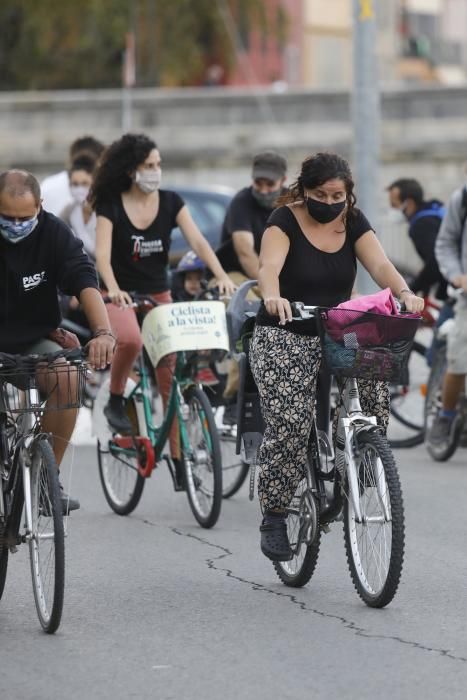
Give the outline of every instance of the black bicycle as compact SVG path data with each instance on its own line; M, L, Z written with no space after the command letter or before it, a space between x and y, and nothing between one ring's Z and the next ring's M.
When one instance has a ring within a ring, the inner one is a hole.
M28 543L35 605L42 628L48 633L54 633L60 624L63 606L65 578L64 516L58 477L58 470L48 435L43 432L41 422L45 411L77 408L81 406L85 387L87 367L83 358L83 351L79 348L45 355L18 356L0 353L0 599L3 595L7 571L9 554L15 553L19 545Z

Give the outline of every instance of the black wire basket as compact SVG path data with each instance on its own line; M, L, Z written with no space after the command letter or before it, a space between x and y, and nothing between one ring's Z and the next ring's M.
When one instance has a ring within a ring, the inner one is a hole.
M323 353L323 359L329 371L336 377L351 377L400 383L407 374L407 368L414 337L420 323L420 318L412 315L402 315L392 316L347 309L333 308L320 312L320 331Z
M86 363L62 361L51 364L40 362L36 365L34 370L18 367L6 369L0 367L0 411L13 415L80 408L83 404L88 370Z

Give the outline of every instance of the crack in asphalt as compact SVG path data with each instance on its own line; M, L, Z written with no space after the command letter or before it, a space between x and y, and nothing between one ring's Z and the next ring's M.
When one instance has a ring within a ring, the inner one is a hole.
M221 545L213 543L202 537L171 527L167 528L176 535L192 539L204 545L221 551L220 555L205 560L209 569L223 573L229 578L250 586L253 591L260 591L278 597L287 599L302 610L326 619L330 619L338 622L357 636L372 639L391 641L417 649L421 651L433 653L445 658L466 663L467 658L453 654L450 650L432 647L398 636L371 633L363 627L358 626L355 622L337 614L330 613L308 606L304 601L300 601L295 595L269 588L263 584L236 575L231 569L218 566L215 564L235 553ZM145 519L144 524L158 527L158 524Z

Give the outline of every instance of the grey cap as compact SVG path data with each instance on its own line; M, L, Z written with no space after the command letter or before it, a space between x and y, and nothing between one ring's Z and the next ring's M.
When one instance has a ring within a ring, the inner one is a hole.
M267 151L258 154L254 157L253 161L252 178L255 179L263 178L271 180L276 180L285 177L287 169L287 161L280 155L273 151Z

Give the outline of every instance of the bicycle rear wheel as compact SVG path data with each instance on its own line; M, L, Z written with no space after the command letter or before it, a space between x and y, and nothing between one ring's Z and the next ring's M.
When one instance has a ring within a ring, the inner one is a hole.
M438 347L433 361L429 379L425 407L425 424L426 446L428 452L433 459L440 462L448 460L453 455L457 448L459 442L462 425L462 420L460 413L454 421L449 438L441 444L436 444L430 441L430 435L435 422L442 407L442 389L444 377L447 367L447 345L444 343Z
M236 454L236 426L218 428L221 452L222 460L222 492L223 498L229 498L235 494L241 488L247 477L249 472L249 464L241 460L241 456Z
M120 515L127 515L135 509L141 498L145 482L145 478L138 472L138 465L141 457L135 447L124 451L117 448L113 441L109 440L108 444L103 446L98 439L97 446L99 476L107 502L114 512ZM137 413L134 398L127 401L127 410L132 426L132 432L134 436L139 436L139 429Z
M187 434L188 444L183 445L183 453L186 477L187 492L189 503L196 520L202 527L209 528L213 527L217 521L220 513L222 498L222 464L219 437L210 402L204 391L196 386L191 386L185 392L184 399L188 407L187 416L184 421Z
M299 484L293 499L287 510L287 531L290 545L295 554L291 561L272 562L278 576L285 585L292 587L301 587L307 584L313 575L319 555L320 543L319 512L314 496L305 478Z
M385 438L375 433L364 432L357 435L356 471L358 486L357 498L362 517L358 520L354 505L349 493L348 480L346 486L347 496L344 506L344 535L347 558L352 580L359 595L368 606L380 608L386 606L393 598L398 587L402 570L404 551L404 512L402 495L398 473L392 453Z
M63 518L57 467L51 446L46 439L40 439L34 443L31 453L31 495L32 531L29 547L33 589L37 613L42 627L47 633L54 633L60 624L63 606L65 577L65 558Z
M424 404L429 371L426 359L426 347L417 341L415 341L410 355L408 371L408 384L391 387L390 419L388 431L388 440L391 448L406 448L416 446L423 443L424 437Z

